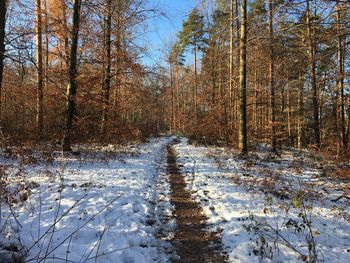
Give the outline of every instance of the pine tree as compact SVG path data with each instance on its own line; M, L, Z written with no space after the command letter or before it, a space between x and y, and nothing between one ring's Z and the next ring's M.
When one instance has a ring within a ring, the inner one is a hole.
M193 98L194 120L194 125L197 126L198 124L198 104L197 106L198 100L197 96L198 94L198 85L197 54L198 50L201 50L205 41L204 34L205 34L204 23L204 19L203 15L199 12L198 8L194 8L189 15L187 20L183 22L182 30L179 35L180 42L183 48L190 46L193 48L194 62L194 91Z
M234 0L230 0L230 49L229 70L229 110L230 114L229 121L229 128L232 133L233 124L234 106L235 95L234 97L234 81L235 77L234 60L234 51L235 53L234 46L234 39L235 29L234 20L235 22L234 15L235 17L234 11L235 5Z
M240 80L239 78L240 86L240 119L239 142L239 147L242 153L245 154L248 152L247 133L247 100L246 96L247 82L247 0L241 0L241 24L240 47Z
M182 66L184 61L183 52L181 45L177 42L176 42L171 46L167 59L168 64L169 62L170 73L170 77L171 101L171 115L170 132L172 133L178 129L176 120L177 118L177 113L178 115L176 104L177 106L176 97L177 99L175 88L176 90L176 70L178 66Z
M267 0L268 2L269 9L268 13L269 21L269 36L270 44L269 42L270 52L270 96L271 118L271 145L274 152L276 152L276 147L277 143L276 136L276 126L275 119L276 121L275 102L275 63L274 42L274 36L273 15L274 15L273 10L274 6L272 0Z
M343 47L344 43L344 38L343 36L341 22L342 24L342 7L339 0L337 0L336 5L336 12L337 34L337 54L338 74L337 81L338 87L338 91L340 94L340 122L341 134L342 144L344 148L347 148L348 143L348 139L346 134L345 105L344 80L344 62L343 64L344 56L344 51Z
M309 59L310 75L312 90L312 94L313 116L313 125L315 141L317 147L320 148L321 146L320 123L319 116L318 88L317 87L316 64L315 55L315 42L314 31L313 26L311 21L310 6L310 0L306 0L306 19L307 29L308 47Z

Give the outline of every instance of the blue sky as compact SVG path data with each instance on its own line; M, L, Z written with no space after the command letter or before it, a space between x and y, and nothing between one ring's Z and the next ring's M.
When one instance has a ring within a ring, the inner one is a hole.
M182 21L184 20L191 9L198 5L199 0L151 0L151 5L159 8L168 15L165 17L161 17L153 19L149 22L149 32L145 36L146 46L149 48L150 54L142 59L145 64L151 65L158 61L164 56L162 56L165 45L171 41L169 40L174 40L178 31L181 30L182 25Z

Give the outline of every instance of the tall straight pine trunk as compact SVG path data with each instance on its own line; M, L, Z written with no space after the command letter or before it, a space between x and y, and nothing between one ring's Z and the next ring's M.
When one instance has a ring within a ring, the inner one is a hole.
M236 37L236 45L236 68L235 72L236 76L235 81L236 79L237 86L235 90L234 107L234 119L236 134L239 134L239 131L237 132L239 129L239 124L238 126L239 120L239 92L240 92L238 87L239 79L239 73L240 53L240 42L239 44L240 38L240 32L239 15L239 11L238 0L234 0L235 23ZM235 136L236 138L236 143L237 141L237 136Z
M2 0L1 2L0 0L0 131L1 133L2 123L2 83L3 77L4 63L5 45L4 40L5 42L5 30L6 18L7 6L7 2L6 0Z
M241 0L241 25L240 48L240 76L239 80L240 84L240 119L239 142L239 147L242 153L245 154L248 152L247 135L247 114L246 95L247 73L247 67L246 63L247 53L247 0Z
M109 102L110 94L111 72L111 33L112 11L112 0L107 0L107 14L105 20L105 38L104 36L105 42L104 46L105 50L105 63L104 76L102 97L103 99L103 107L101 125L100 133L101 137L105 132L106 128L106 123L108 118Z
M230 133L232 133L233 129L233 125L234 105L234 65L233 66L234 60L234 0L230 0L230 50L229 71L229 116L229 120L228 125ZM229 135L232 136L231 134Z
M337 36L338 34L337 41L337 48L338 76L337 81L338 87L338 91L340 95L340 118L341 138L342 144L344 148L346 148L348 144L348 140L346 132L345 107L344 81L343 57L343 40L341 24L341 7L340 2L341 1L337 0L336 9L337 31Z
M175 125L176 127L175 120L175 100L174 75L174 64L172 63L170 63L170 80L171 98L171 118L170 133L173 133L175 130Z
M71 139L73 124L73 119L76 112L76 105L77 81L77 58L78 44L79 32L80 18L81 0L73 0L73 22L71 36L71 44L69 60L69 67L68 76L69 78L67 88L67 101L66 108L65 127L64 136L62 142L62 151L71 151Z
M44 72L45 76L45 90L47 90L49 81L48 80L49 62L49 16L48 11L47 0L44 0L44 6L45 24L45 63L45 68Z
M298 90L298 111L297 130L297 146L299 150L300 151L302 147L302 135L303 125L304 107L303 103L304 99L303 93L304 93L303 85L304 87L304 80L300 72L299 71Z
M42 15L41 0L36 0L36 52L37 74L37 97L36 116L36 120L37 126L39 133L43 133L42 132L44 128L44 120L43 116L44 112L43 106L44 108L43 101L43 56L42 33Z
M317 148L321 148L320 122L319 117L319 107L318 98L317 81L316 72L315 49L315 44L314 37L313 28L311 24L310 11L310 0L306 0L306 15L307 31L308 43L309 61L310 75L312 90L312 95L313 117L313 125L315 141Z
M268 13L269 21L269 28L270 50L270 96L271 118L271 144L273 151L276 151L277 140L276 139L276 125L275 120L276 122L275 101L275 77L274 79L275 71L274 69L275 67L274 42L274 38L273 17L273 0L267 0L268 2L269 9Z
M197 102L198 84L197 67L197 43L194 43L194 70L195 78L194 83L195 81L194 90L194 96L193 94L194 100L194 123L195 127L194 129L196 132L197 128L198 122L197 110L197 106L198 100Z

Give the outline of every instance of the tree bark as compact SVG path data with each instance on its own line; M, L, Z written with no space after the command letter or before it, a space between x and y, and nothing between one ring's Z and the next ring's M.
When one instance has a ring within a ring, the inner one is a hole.
M254 135L256 135L259 130L258 121L258 111L257 113L258 105L258 74L257 65L255 65L254 68L254 87L253 110L253 115L254 131Z
M121 91L122 83L121 79L122 57L122 51L123 33L122 26L123 18L122 13L123 15L123 7L121 3L116 9L117 22L116 27L115 33L116 37L115 44L115 50L116 54L115 59L115 88L114 92L113 119L116 120L118 115L118 109L119 105L118 100L119 92Z
M179 87L180 83L179 78L179 66L176 66L175 71L175 79L176 97L176 131L181 131L181 126L180 109L180 92Z
M62 20L63 27L62 31L64 42L64 57L63 59L66 65L68 65L68 69L69 67L69 57L70 53L69 46L69 32L67 18L67 7L65 1L62 1L61 9L62 15Z
M337 31L337 49L338 71L338 76L337 81L338 87L338 91L340 94L340 118L341 136L343 148L347 148L348 142L346 132L345 108L344 82L343 56L343 39L341 27L341 9L340 2L341 1L337 0L336 9Z
M289 84L287 84L287 122L288 136L288 140L289 146L293 146L294 148L293 142L294 144L294 141L292 137L292 114L293 110L291 102L291 90L289 86ZM288 79L287 80L288 82Z
M65 131L64 136L62 142L62 151L71 151L71 136L73 125L73 119L76 112L76 104L75 99L76 101L77 83L77 60L78 42L79 34L80 18L81 0L73 0L73 22L71 36L71 46L69 60L69 69L68 73L69 77L69 81L67 87L67 101L66 108L65 127Z
M248 153L247 134L247 115L246 94L247 72L246 58L247 56L247 35L246 37L247 31L247 0L241 0L241 25L240 48L240 80L239 78L240 86L240 124L239 141L239 145L240 151L244 154Z
M195 132L197 129L198 122L197 109L197 97L198 87L197 70L197 43L194 43L194 71L195 77L194 94L194 118Z
M47 0L44 0L44 5L45 23L45 90L49 89L48 88L48 79L47 77L49 69L49 17L48 13Z
M234 0L230 0L230 50L229 71L229 112L229 121L228 125L229 129L229 133L232 133L233 128L234 102L234 64L233 66L234 60Z
M43 59L42 36L42 17L41 0L36 0L36 52L37 74L37 97L36 114L36 118L37 128L40 134L42 134L44 127L44 121L43 116L44 112L43 107Z
M104 71L103 94L103 106L101 126L100 133L101 137L105 132L106 128L106 123L108 118L109 100L110 95L111 71L111 32L112 24L111 26L112 20L112 0L107 0L107 14L105 20L105 46L104 44L105 50L105 67Z
M66 80L68 78L69 64L69 57L70 53L69 46L69 31L67 19L67 8L66 3L65 1L61 1L60 10L62 18L62 27L60 28L61 32L60 31L61 36L63 39L63 43L64 52L60 59L61 59L60 63L60 67L62 76L66 76L67 77L62 77L61 80L62 89L67 85Z
M6 19L7 5L7 1L4 0L0 2L0 131L2 127L2 85L3 77L5 48L5 42L4 44L5 38L5 31Z
M267 0L268 2L269 9L268 13L269 21L269 33L270 47L269 45L270 51L270 80L269 78L270 84L270 93L271 121L271 143L272 149L275 153L276 151L277 142L276 137L276 126L275 119L276 121L275 104L275 65L274 44L274 38L273 17L273 5L272 0Z
M304 81L301 76L301 73L299 73L299 80L298 87L299 85L298 94L298 111L297 130L297 146L299 151L301 150L302 146L302 137L303 121L303 117L304 113L303 108L303 91Z
M240 62L240 43L239 45L240 37L240 32L239 15L239 11L238 0L234 0L235 17L236 37L236 80L237 86L235 94L234 103L234 121L236 130L235 133L238 134L237 129L239 127L238 122L239 124L239 90L238 86L239 80L239 66L238 66ZM236 137L236 143L237 141L237 135Z
M317 87L316 68L315 53L315 47L313 29L311 24L310 13L310 5L309 0L307 0L306 3L306 16L307 30L308 44L309 58L310 76L312 88L312 94L313 116L313 125L315 141L317 148L321 148L321 145L320 126L319 113L318 92Z

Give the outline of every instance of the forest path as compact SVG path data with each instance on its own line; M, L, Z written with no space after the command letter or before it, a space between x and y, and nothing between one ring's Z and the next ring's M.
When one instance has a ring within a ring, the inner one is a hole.
M176 140L172 143L167 145L167 167L169 175L172 194L171 195L171 202L175 208L175 218L177 223L174 237L171 242L176 251L177 255L181 258L173 262L190 263L218 263L225 262L224 256L221 253L221 241L217 234L218 233L209 233L206 229L206 218L201 207L193 199L190 193L186 188L186 183L184 177L181 173L177 164L175 151L171 145L177 142Z

